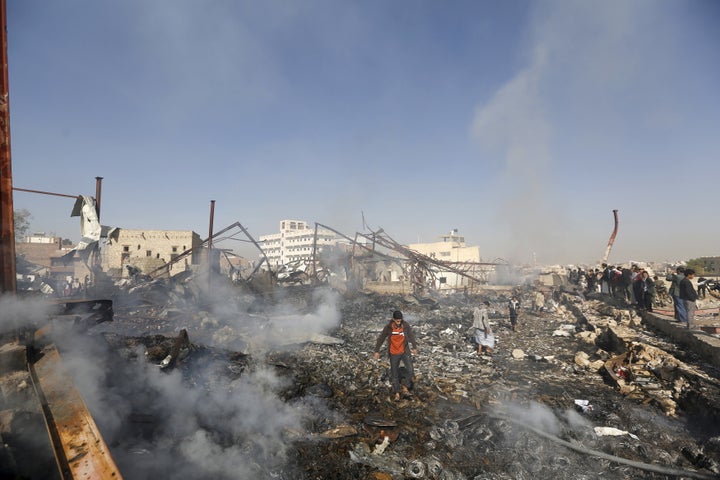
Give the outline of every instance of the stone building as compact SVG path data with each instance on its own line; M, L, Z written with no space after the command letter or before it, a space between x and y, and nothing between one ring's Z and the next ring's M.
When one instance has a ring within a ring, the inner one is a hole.
M102 269L113 278L121 278L128 277L128 266L138 269L140 273L148 273L159 268L175 259L185 251L198 247L203 242L197 233L189 231L146 230L120 229L117 234L108 239L108 243L103 247L101 257ZM200 261L200 249L196 249L184 258L168 267L167 273L171 276L186 270Z

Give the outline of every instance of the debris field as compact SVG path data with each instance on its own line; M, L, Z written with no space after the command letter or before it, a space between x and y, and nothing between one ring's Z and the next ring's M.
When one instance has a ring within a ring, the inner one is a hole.
M115 321L98 325L83 333L58 328L54 338L125 479L149 479L161 475L171 478L390 479L464 479L717 478L720 473L720 383L717 368L646 326L639 314L600 293L587 299L561 292L539 312L529 309L536 287L490 288L476 295L384 295L362 291L342 294L327 287L291 286L263 295L224 285L213 286L212 296L190 278L180 282L160 280L123 288L114 298ZM375 362L372 357L377 336L396 308L414 326L420 349L414 360L416 377L411 394L396 402L391 395L387 355ZM497 342L493 356L477 356L471 333L473 307L488 299ZM522 302L518 331L511 331L506 304L513 292Z

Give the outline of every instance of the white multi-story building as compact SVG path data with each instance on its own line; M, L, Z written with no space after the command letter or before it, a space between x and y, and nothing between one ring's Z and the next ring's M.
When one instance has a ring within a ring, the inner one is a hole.
M481 259L479 246L466 246L464 237L459 235L457 229L453 229L448 235L440 235L438 242L409 244L407 248L442 262L446 262L456 268L475 276L480 275L480 265ZM442 289L462 287L468 285L468 278L451 271L444 271L440 268L437 274L439 285L435 286Z
M310 228L306 222L301 220L282 220L279 225L280 233L259 236L259 243L269 262L271 268L299 261L312 261L314 247L318 255L323 246L337 244L337 237L334 232L326 229L318 228L316 237L315 228Z

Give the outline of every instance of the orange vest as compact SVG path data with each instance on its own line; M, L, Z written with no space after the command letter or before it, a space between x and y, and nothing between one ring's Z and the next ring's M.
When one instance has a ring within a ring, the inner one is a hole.
M401 354L405 352L405 335L402 323L400 327L395 327L394 322L391 326L390 345L389 353L394 355Z

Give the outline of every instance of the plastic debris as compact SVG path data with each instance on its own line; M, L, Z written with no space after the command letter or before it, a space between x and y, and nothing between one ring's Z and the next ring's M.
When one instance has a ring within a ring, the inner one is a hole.
M636 440L639 440L639 437L629 432L615 428L611 427L594 427L595 433L599 436L618 436L627 435Z

